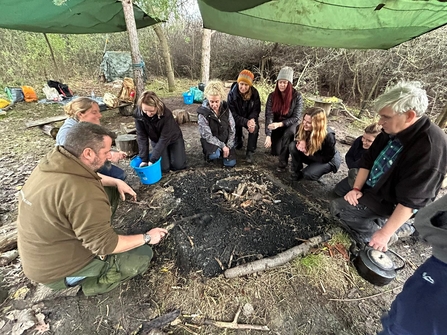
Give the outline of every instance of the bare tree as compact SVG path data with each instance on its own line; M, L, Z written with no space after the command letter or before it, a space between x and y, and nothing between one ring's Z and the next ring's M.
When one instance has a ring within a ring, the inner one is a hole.
M122 3L129 39L131 50L132 59L134 66L134 74L137 91L137 98L141 95L144 90L143 69L143 64L139 49L139 43L136 25L134 15L132 0L123 0Z
M171 57L169 49L168 42L163 31L160 24L155 24L153 28L160 42L160 44L162 51L163 59L168 80L168 87L170 92L176 91L175 90L175 82L174 73L171 61Z
M201 69L201 81L205 84L207 84L209 80L210 72L211 47L211 37L214 32L214 31L204 28L203 27L202 34L202 46Z

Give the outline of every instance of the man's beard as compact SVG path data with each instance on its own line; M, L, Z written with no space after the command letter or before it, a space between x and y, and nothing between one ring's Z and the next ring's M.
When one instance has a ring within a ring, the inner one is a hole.
M93 162L91 168L94 169L92 170L96 172L105 164L101 164L101 162L99 158L97 157L96 156Z

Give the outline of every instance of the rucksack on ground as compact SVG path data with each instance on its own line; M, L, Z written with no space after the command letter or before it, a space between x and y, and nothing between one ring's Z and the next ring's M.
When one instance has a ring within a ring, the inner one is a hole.
M8 99L13 103L24 101L24 97L22 89L19 87L5 87L5 91L8 96Z
M136 91L134 82L132 78L124 77L123 82L119 95L119 99L120 101L134 103L136 95Z
M30 86L21 86L21 87L24 97L25 102L37 102L38 100L37 94L36 93L34 89Z
M48 80L47 83L49 87L52 87L56 89L60 95L64 98L68 98L73 97L73 93L69 87L68 86L68 85L58 82L59 81Z

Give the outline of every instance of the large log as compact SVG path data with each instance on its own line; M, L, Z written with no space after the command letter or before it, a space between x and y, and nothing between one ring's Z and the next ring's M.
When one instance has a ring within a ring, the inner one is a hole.
M54 139L56 139L57 134L59 130L59 128L54 126L50 124L46 124L44 125L38 125L39 129L41 129L43 133L53 138Z
M0 252L5 252L16 248L17 246L17 224L18 223L14 222L8 225L0 227Z
M27 129L28 128L34 127L38 126L48 124L55 122L62 121L68 118L68 116L66 115L59 115L61 116L57 116L40 119L31 121L27 121L25 124Z
M276 255L272 257L266 258L249 263L243 264L243 265L228 269L224 273L225 278L232 278L242 276L253 273L263 271L277 267L282 265L301 255L308 253L311 247L314 247L323 242L327 241L331 238L331 234L324 234L309 239L308 241L301 244Z

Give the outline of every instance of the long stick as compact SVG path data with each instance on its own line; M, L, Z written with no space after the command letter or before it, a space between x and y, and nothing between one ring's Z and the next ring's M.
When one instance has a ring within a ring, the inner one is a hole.
M225 278L232 278L242 276L249 274L274 268L282 265L303 254L307 253L311 247L317 246L317 245L330 239L330 234L324 234L326 235L321 235L311 238L306 242L287 250L272 257L266 258L249 263L243 264L243 265L228 269L224 273Z
M61 78L59 69L56 62L53 50L46 33L43 33L45 39L49 48L51 56L52 59L55 67L57 77L58 76L58 81L62 81L62 78Z

